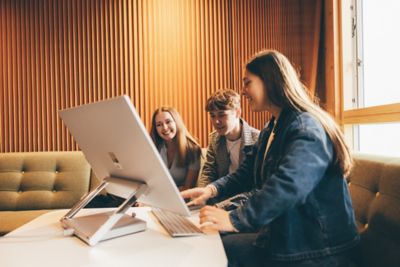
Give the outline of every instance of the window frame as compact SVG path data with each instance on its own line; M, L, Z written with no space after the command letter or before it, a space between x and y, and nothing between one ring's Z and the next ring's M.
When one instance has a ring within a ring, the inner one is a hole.
M341 14L342 52L349 48L350 53L343 52L342 57L342 87L344 91L342 100L343 108L342 126L344 130L347 141L353 150L359 151L359 125L368 124L374 124L400 122L400 103L396 103L373 106L368 107L364 107L364 95L363 84L364 80L363 73L363 58L362 27L363 20L362 17L362 0L354 0L350 1L341 1ZM352 92L345 91L346 88Z

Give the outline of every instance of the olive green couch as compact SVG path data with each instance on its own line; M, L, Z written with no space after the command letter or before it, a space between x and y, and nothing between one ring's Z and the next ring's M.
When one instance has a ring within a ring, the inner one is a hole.
M57 209L71 208L82 196L99 183L96 177L91 173L91 169L84 156L81 152L30 152L26 153L0 153L0 235L4 235L40 215L50 210Z
M357 223L361 238L359 245L355 249L353 255L355 261L359 267L400 267L400 158L386 157L363 154L354 154L355 163L349 177L349 187L355 212Z

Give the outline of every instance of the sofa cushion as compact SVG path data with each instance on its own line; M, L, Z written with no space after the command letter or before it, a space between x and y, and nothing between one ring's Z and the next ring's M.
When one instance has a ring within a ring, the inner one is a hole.
M0 154L0 210L5 211L30 210L46 209L69 208L75 204L89 189L90 177L90 167L84 156L81 152L29 152L25 153L8 153Z
M400 158L393 158L360 154L355 154L354 158L355 160L354 166L349 177L349 187L352 199L358 226L361 236L361 241L356 250L355 258L358 262L360 266L400 266L400 162Z

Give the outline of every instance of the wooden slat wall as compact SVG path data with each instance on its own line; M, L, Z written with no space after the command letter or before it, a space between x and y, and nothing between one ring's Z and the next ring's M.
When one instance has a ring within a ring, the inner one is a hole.
M247 59L257 51L266 48L278 49L288 55L301 70L305 77L310 77L313 50L315 43L315 25L306 19L316 11L316 0L250 0L246 1L238 0L68 0L0 0L0 148L0 152L27 151L65 151L78 149L73 140L57 115L58 110L125 94L129 95L148 129L153 110L160 105L173 105L179 110L192 134L197 137L202 145L206 147L208 134L213 129L203 108L209 94L220 88L232 88L240 92L243 66ZM244 117L257 128L261 128L269 118L267 113L252 113L246 102L243 102Z

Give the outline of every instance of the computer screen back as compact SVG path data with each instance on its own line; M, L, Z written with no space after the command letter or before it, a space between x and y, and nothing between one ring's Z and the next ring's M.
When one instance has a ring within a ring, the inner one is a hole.
M190 213L172 178L128 96L123 96L60 111L59 114L87 159L97 177L103 179L110 176L145 182L149 188L146 194L139 198L140 202L184 215L189 215ZM123 189L119 192L118 188L111 187L110 193L125 197Z

